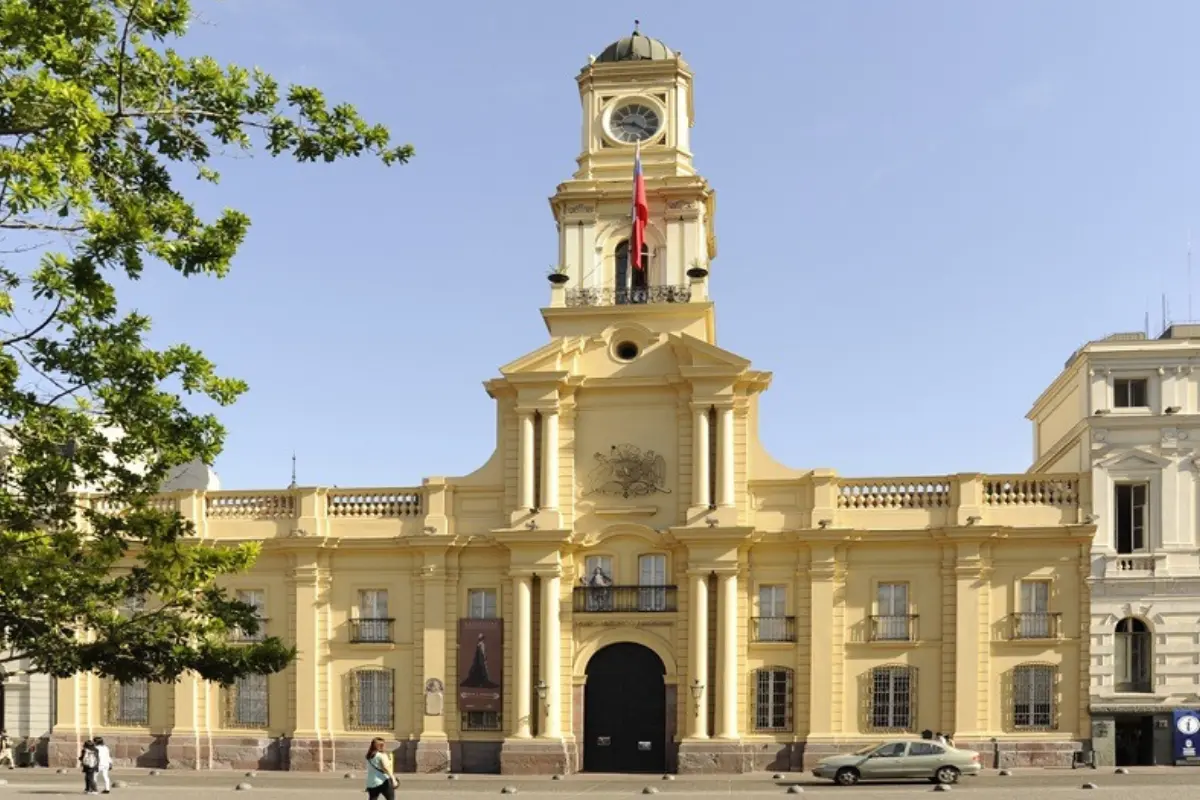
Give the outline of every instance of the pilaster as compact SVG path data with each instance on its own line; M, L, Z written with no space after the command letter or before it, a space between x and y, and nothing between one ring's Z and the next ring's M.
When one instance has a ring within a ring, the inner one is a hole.
M955 633L957 644L955 651L955 702L954 725L951 729L958 738L967 739L982 735L987 730L986 713L988 687L985 650L981 637L980 621L986 611L987 582L990 575L990 565L982 546L975 542L958 543L954 571L956 620Z
M290 554L289 588L289 631L298 651L297 659L289 670L295 725L290 755L292 770L323 771L332 767L332 741L323 722L326 715L329 690L328 680L327 635L330 576L327 553L317 547L299 547Z
M423 560L419 576L424 603L424 623L422 631L422 686L435 679L445 684L448 676L446 670L447 632L446 552L444 548L427 548L422 552ZM448 772L450 768L450 748L443 714L431 715L423 711L420 738L416 751L416 771L420 773Z

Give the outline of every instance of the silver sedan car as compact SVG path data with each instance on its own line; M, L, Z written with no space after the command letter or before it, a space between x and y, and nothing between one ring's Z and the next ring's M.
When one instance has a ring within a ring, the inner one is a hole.
M862 780L885 780L926 779L936 783L955 784L961 775L977 775L981 769L980 754L974 751L958 749L936 741L921 739L904 739L869 745L851 754L833 756L822 759L812 771L813 776L832 780L841 785L850 786Z

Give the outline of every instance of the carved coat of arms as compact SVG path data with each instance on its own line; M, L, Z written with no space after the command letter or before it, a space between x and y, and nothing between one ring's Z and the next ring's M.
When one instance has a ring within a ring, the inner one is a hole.
M608 453L596 453L594 457L597 463L589 473L586 494L618 495L626 498L645 496L657 493L671 493L666 484L666 463L664 457L653 450L641 451L638 447L627 444L613 445Z

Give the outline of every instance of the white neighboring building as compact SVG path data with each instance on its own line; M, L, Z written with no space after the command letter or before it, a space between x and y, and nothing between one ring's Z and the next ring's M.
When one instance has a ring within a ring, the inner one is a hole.
M1034 423L1035 459L1031 472L1093 472L1092 508L1098 530L1092 546L1090 650L1092 745L1098 765L1172 764L1177 760L1174 745L1175 710L1200 708L1200 518L1200 324L1172 325L1156 340L1141 334L1118 334L1084 345L1071 356L1062 372L1036 402L1027 417Z
M18 763L27 765L31 746L37 755L37 762L44 765L46 761L46 745L55 721L55 681L47 675L26 673L29 664L22 660L3 665L9 675L0 685L0 727L15 740ZM215 491L220 489L219 477L211 468L198 461L176 468L164 485L164 491L178 491L199 490Z

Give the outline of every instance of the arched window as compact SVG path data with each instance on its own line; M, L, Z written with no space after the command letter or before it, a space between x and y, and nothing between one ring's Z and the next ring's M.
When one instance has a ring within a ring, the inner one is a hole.
M754 671L752 676L755 695L754 730L765 732L786 732L792 730L793 700L793 671L785 667L767 667Z
M648 298L648 277L650 254L648 245L642 244L641 269L634 268L630 262L629 243L627 239L618 244L614 252L615 264L615 304L646 303Z
M1151 635L1146 623L1139 619L1128 617L1118 621L1115 630L1115 654L1114 687L1117 692L1146 693L1151 692Z
M911 731L916 729L916 668L904 665L890 665L873 668L869 675L869 727L875 731Z

